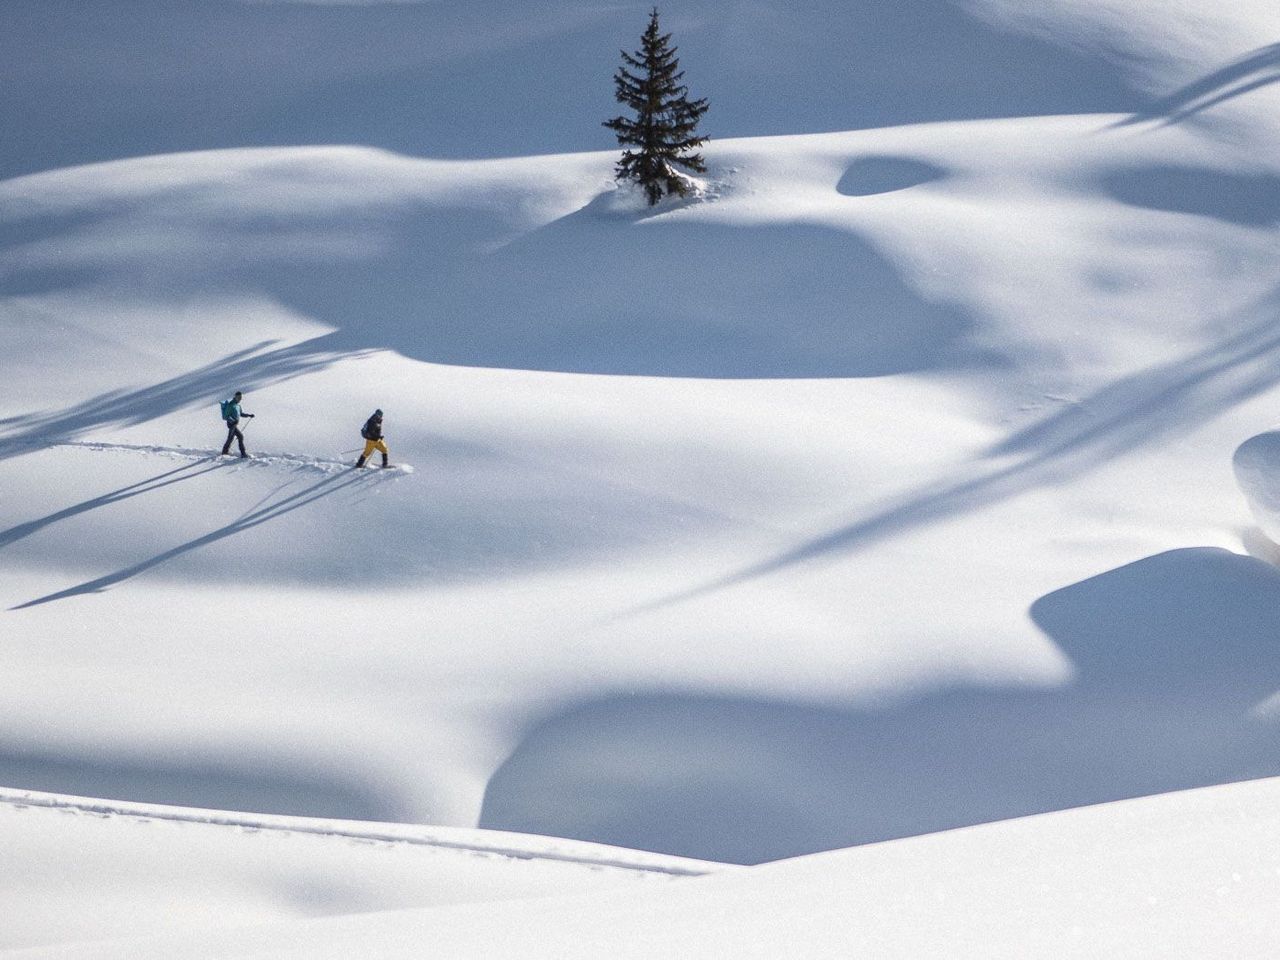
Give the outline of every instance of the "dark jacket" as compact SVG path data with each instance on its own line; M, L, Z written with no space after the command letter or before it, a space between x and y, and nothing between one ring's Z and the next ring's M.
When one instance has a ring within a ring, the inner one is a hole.
M374 441L382 439L382 419L375 416L368 419L362 429L361 434L365 439Z

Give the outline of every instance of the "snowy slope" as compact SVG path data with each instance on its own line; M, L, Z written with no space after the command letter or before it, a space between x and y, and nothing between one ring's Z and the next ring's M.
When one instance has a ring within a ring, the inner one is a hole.
M628 887L705 874L713 865L565 841L481 831L261 816L96 801L22 791L1 791L0 796L0 846L7 876L23 880L0 886L0 950L47 943L53 930L59 942L94 941L170 931L175 933L275 920L468 902L526 899L620 886ZM75 863L75 877L66 873L68 863Z
M19 247L10 262L17 276L57 277L57 290L12 298L14 339L42 314L66 326L12 376L23 404L8 423L5 510L4 599L16 634L4 679L9 781L38 789L274 812L446 822L549 832L718 859L753 860L1273 771L1272 731L1247 718L1250 704L1275 692L1249 656L1221 677L1189 659L1144 677L1145 647L1115 648L1112 637L1142 635L1193 655L1216 644L1261 651L1272 575L1239 554L1247 513L1228 466L1237 440L1268 421L1274 232L1264 224L1179 212L1124 198L1174 158L1231 197L1242 150L1186 125L1135 134L1089 117L987 122L717 144L711 199L647 218L608 191L608 155L444 164L347 149L183 155L21 178L3 185L10 204L72 226ZM256 285L267 256L290 291L324 283L335 246L373 277L325 328ZM669 230L671 247L705 234L710 255L686 286L630 274L613 247L634 252ZM394 457L419 467L413 475L326 473L314 463L353 457L357 426L375 405L386 409ZM217 464L186 451L221 439L213 401L234 386L246 390L256 462ZM916 785L942 754L981 769L972 797L942 805ZM668 341L601 336L590 318L618 330L679 320L679 359L662 352ZM1210 716L1232 742L1176 734L1158 757L1147 747L1152 726L1199 727ZM1074 757L1075 773L1042 771L1029 794L1009 756ZM407 248L424 275L378 256L408 229L448 256ZM603 279L648 284L652 297L607 307ZM39 364L76 370L81 399L55 406L61 386ZM472 332L487 315L513 328L492 342L498 370ZM631 780L634 763L682 788L649 796ZM887 177L920 177L920 164L941 172L912 187L871 193ZM106 349L152 360L125 368L91 362ZM264 248L249 242L266 218L289 229ZM462 211L485 202L499 212L483 233ZM699 372L701 377L613 376L623 355L641 373ZM885 743L911 743L911 763L885 766ZM77 675L75 699L48 697L46 683ZM172 235L175 196L202 195ZM827 759L811 766L789 745L797 735ZM701 812L677 828L661 811L674 804ZM1211 596L1238 615L1191 616ZM719 817L723 794L747 799L735 819ZM569 804L557 792L572 782L593 802ZM672 751L672 731L691 725L688 752ZM799 824L782 814L795 802L817 810ZM158 706L146 694L159 680L173 696ZM800 782L802 791L773 800L774 784Z
M37 5L9 4L0 31L0 61L20 94L0 101L0 123L26 132L0 147L0 167L7 175L127 156L228 146L360 143L423 156L467 158L582 151L611 143L598 124L615 109L608 80L617 64L617 48L635 44L649 9L645 4L594 6L563 0L540 2L536 18L520 0L478 0L467 4L213 0L194 6L169 0L53 0ZM679 0L663 7L664 23L675 30L696 90L714 95L713 136L724 137L824 131L942 119L1136 109L1144 100L1137 81L1115 58L1007 27L1008 12L936 0L871 0L855 5L814 0L722 4L705 0ZM31 123L31 104L39 104L38 123Z
M209 3L196 13L159 0L10 6L0 13L8 83L0 114L34 132L5 143L0 215L0 783L11 789L223 811L223 824L185 825L152 847L124 829L129 820L4 809L0 843L30 866L0 882L0 895L25 925L0 934L33 945L199 924L494 900L456 914L459 955L493 955L471 938L479 916L514 955L527 914L506 899L594 885L576 866L422 867L387 867L324 842L264 873L234 827L269 814L537 833L723 862L753 863L1112 800L1278 774L1275 651L1280 593L1271 474L1277 403L1276 260L1280 206L1274 9L1258 1L1212 15L1196 4L947 2L682 5L669 11L697 92L711 95L719 123L698 197L650 210L615 185L597 126L607 101L555 112L577 80L528 81L555 51L602 46L601 63L563 59L605 78L645 11L550 5L536 24L499 0L443 12L437 4ZM963 918L970 886L1012 898L992 938L1017 956L1028 888L999 886L1014 840L1058 850L1060 823L1117 853L1077 912L1119 948L1155 949L1106 904L1131 876L1168 866L1186 954L1251 912L1214 914L1208 846L1229 835L1232 804L1270 795L1259 785L1149 808L1150 848L1115 837L1124 815L1075 813L704 879L668 934L714 945L745 902L785 903L741 928L782 955L820 956L850 929L831 919L794 938L798 901L841 892L884 906L860 881L862 856L886 856L904 884L930 882L959 844L973 869L951 883ZM435 912L338 924L334 950L417 942ZM351 472L361 421L382 407L393 458L414 472ZM252 460L218 460L217 399L243 389ZM892 912L870 933L904 955L955 928ZM566 905L580 923L614 918L638 945L662 926L629 899L616 913ZM1091 867L1073 855L1048 882L1058 904ZM539 942L588 951L591 931L566 922ZM1204 832L1171 849L1186 803L1204 811ZM1264 928L1213 941L1268 956ZM191 857L201 866L187 886L157 887ZM1072 907L1060 907L1043 930L1069 933ZM76 876L87 847L107 866Z
M182 936L11 954L14 960L58 957L70 960L252 958L422 957L508 956L558 958L679 956L699 960L744 957L1022 958L1167 957L1225 958L1272 955L1280 939L1274 909L1280 875L1277 781L1272 780L1108 805L825 854L645 889L504 904L504 910L467 906L254 927L208 936Z

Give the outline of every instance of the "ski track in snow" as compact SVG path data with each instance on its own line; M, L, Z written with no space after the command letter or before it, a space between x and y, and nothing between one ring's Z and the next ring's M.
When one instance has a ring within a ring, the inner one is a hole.
M255 453L242 460L235 455L225 455L227 465L249 468L288 466L325 475L331 475L354 469L354 459L348 461L285 452L281 453ZM164 457L168 459L195 462L224 460L223 455L211 450L173 446L126 444L91 441L67 441L40 447L46 449L59 447L84 449L100 452L132 452ZM412 466L405 464L394 464L385 471L390 474L409 474L415 470ZM379 474L383 468L371 467L370 474Z
M679 858L656 855L654 862L616 857L557 852L553 849L523 849L514 845L472 843L445 839L427 832L430 828L398 824L372 824L364 828L353 821L336 821L168 807L73 797L0 788L0 805L17 810L36 808L105 819L122 818L134 821L161 821L286 834L300 834L359 842L395 845L424 846L478 856L495 856L514 860L560 862L592 868L620 870L673 877L698 877L717 872L722 865L692 860L686 866L676 862ZM554 844L558 840L547 837L545 843Z

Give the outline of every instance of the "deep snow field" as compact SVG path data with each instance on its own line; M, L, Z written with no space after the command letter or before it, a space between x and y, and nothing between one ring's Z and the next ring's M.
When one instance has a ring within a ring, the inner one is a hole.
M649 5L395 2L56 0L0 4L0 116L7 130L0 163L0 958L676 957L1275 957L1280 946L1280 554L1280 10L1258 0L1218 13L1190 0L676 2L661 8L695 95L710 97L708 169L696 196L651 208L612 180L610 73L641 33ZM251 459L222 458L218 400L242 389ZM376 406L399 470L349 470Z

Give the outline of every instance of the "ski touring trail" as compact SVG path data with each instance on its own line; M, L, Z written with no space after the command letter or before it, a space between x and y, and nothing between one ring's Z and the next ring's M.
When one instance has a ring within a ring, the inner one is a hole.
M592 867L675 877L695 877L735 868L731 866L668 855L626 850L588 842L500 832L417 825L334 820L210 810L68 796L0 787L0 805L16 809L42 809L103 819L120 818L138 821L160 821L261 832L302 834L348 841L393 845L426 846L480 856L492 856L521 860L555 861Z
M334 474L355 468L354 451L352 459L327 458L286 452L253 453L244 459L235 454L220 455L217 450L172 446L112 443L93 441L68 441L49 445L50 448L73 448L101 452L138 453L186 462L224 462L230 467L260 468L267 467L285 467L325 474ZM370 466L363 469L370 473L413 474L414 466L397 462L386 467Z

